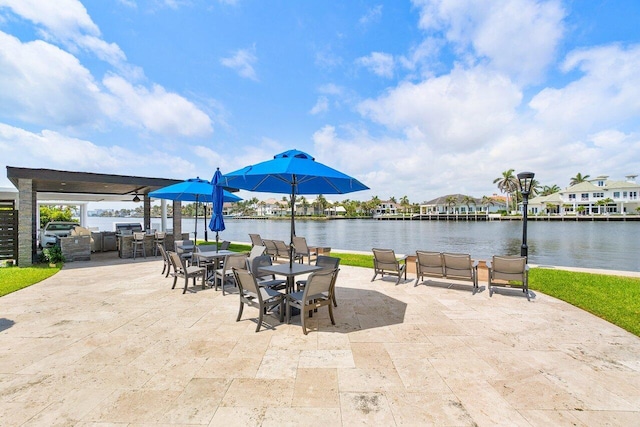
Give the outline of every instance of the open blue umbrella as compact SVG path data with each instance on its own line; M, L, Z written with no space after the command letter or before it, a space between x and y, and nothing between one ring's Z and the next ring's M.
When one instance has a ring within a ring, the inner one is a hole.
M213 189L212 198L213 202L212 217L208 227L212 230L216 232L216 253L218 250L219 232L225 230L223 215L224 191L222 187L217 185L222 177L222 175L218 167L211 181Z
M149 197L154 198L165 199L177 201L185 201L196 202L196 216L195 220L196 226L194 232L194 240L197 240L197 206L199 202L212 202L214 187L209 181L198 178L188 179L182 182L158 189L149 193ZM223 198L224 202L236 202L243 199L225 190L223 194ZM207 230L205 225L205 241L207 239ZM205 223L206 225L206 209L205 211Z
M243 189L251 191L291 194L291 224L290 265L293 261L293 238L295 234L295 201L296 195L311 194L341 194L368 189L368 187L356 179L316 161L311 155L298 150L289 150L275 156L270 160L255 165L251 165L241 169L224 175L217 185L223 187Z

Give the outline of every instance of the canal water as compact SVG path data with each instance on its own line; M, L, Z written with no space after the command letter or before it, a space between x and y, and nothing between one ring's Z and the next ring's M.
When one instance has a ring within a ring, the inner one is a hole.
M474 259L490 259L492 255L519 255L522 242L522 221L484 221L480 222L452 221L398 221L354 220L332 220L322 221L298 219L296 223L296 234L305 237L310 245L325 246L337 249L360 251L369 251L373 248L392 248L398 253L411 254L418 250L427 250L470 253ZM530 222L528 224L528 241L530 262L535 264L634 271L640 271L640 222ZM289 241L290 222L286 220L242 219L225 218L226 230L220 233L220 240L249 242L249 233L260 234L263 238ZM88 227L98 227L103 231L112 231L114 222L144 222L139 218L116 218L88 217ZM182 229L193 236L194 219L183 219ZM198 219L198 239L204 238L204 220ZM160 229L160 219L152 218L152 227ZM209 240L215 240L215 233L208 231Z

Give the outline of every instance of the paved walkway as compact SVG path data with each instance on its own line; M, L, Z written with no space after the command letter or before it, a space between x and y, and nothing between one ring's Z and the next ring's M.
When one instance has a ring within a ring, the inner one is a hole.
M520 291L503 291L490 298L481 281L481 292L473 296L469 284L434 281L414 287L413 279L396 286L392 279L371 281L372 270L346 266L341 269L337 291L336 327L330 324L326 309L313 316L312 331L304 337L297 317L290 326L267 317L272 326L254 334L256 309L246 308L241 322L236 322L238 295L198 289L184 295L160 274L161 261L148 259L126 264L107 256L101 261L69 263L60 273L41 283L0 298L0 426L179 426L381 425L494 426L605 425L640 426L640 339L594 316L540 293L529 303Z

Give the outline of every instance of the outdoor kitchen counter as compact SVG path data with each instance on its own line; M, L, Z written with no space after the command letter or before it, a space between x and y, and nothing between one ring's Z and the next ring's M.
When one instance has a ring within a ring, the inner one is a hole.
M122 235L118 234L117 236L118 240L119 256L121 258L133 258L133 235ZM155 234L145 234L144 239L145 256L154 256L154 244ZM167 233L165 237L165 242L164 246L166 250L174 250L174 238L173 234ZM159 250L156 255L160 255Z

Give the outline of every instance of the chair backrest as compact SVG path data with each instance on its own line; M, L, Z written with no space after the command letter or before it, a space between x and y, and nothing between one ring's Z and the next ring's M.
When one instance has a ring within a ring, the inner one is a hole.
M322 267L328 269L335 269L339 267L340 259L340 258L335 257L323 256L321 255L317 257L316 262L316 266Z
M278 256L281 257L288 257L289 255L289 248L285 243L284 241L280 240L274 240L273 243L275 244L277 251Z
M234 268L243 270L247 269L247 265L246 261L247 259L247 255L243 253L237 253L239 254L228 255L225 257L224 266L224 271L230 271Z
M272 261L270 255L262 255L254 258L250 265L250 271L258 281L259 280L264 277L274 277L274 275L266 274L261 272L260 269L261 267L270 266L272 265Z
M338 269L332 270L323 270L317 271L309 275L304 291L302 301L308 301L314 298L313 296L331 292L334 282L334 278L337 273Z
M444 274L444 265L443 256L440 252L424 251L419 251L419 249L416 253L416 258L417 268L419 272L426 273L442 275Z
M223 241L221 244L220 249L223 250L228 250L229 246L230 248L230 241Z
M168 260L168 257L167 252L164 247L162 243L158 242L160 243L156 243L156 245L162 256L164 260Z
M133 237L134 241L144 241L145 232L133 232Z
M376 268L381 269L397 270L399 267L399 263L396 258L394 250L388 249L379 249L375 248L372 249L374 256L374 263L376 264Z
M180 256L180 255L175 252L169 250L168 255L170 260L174 268L175 273L178 274L183 274L185 270L184 267L184 261Z
M260 245L253 246L249 254L249 258L252 260L256 257L264 254L266 248L264 246Z
M257 297L261 304L262 296L255 278L249 271L243 269L239 269L233 268L232 271L236 280L236 284L238 285L241 297L248 293L252 296Z
M266 253L270 254L271 255L277 255L278 251L276 246L273 240L267 240L263 239L263 243L266 249Z
M251 234L252 233L249 234L252 246L263 246L263 242L262 239L259 234Z
M493 279L512 281L524 281L524 279L526 268L526 257L518 256L493 256L492 261L492 273Z
M160 240L165 239L166 235L166 232L155 232L155 238L156 240Z
M443 253L445 275L448 276L465 277L469 278L473 277L473 267L471 257L469 254Z
M176 240L174 243L177 254L178 253L190 252L194 249L190 248L185 249L185 246L189 246L193 247L194 243L192 240Z
M293 238L293 242L295 250L297 254L307 255L309 254L309 250L308 246L304 237L294 236Z

